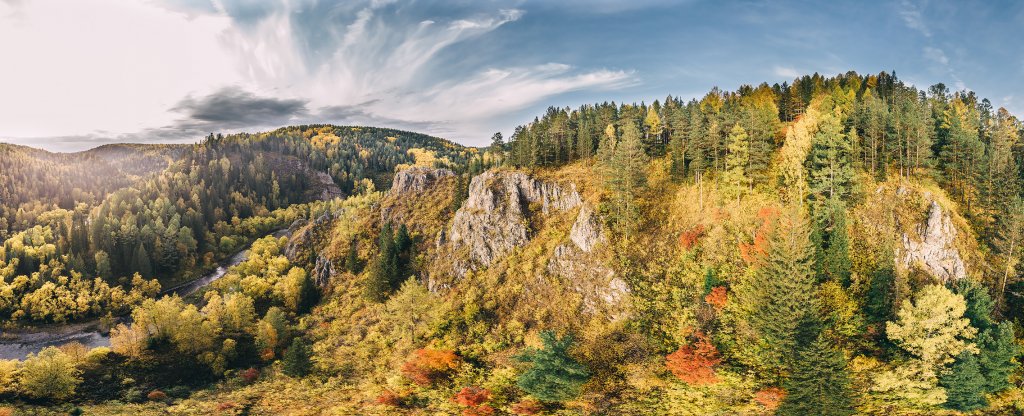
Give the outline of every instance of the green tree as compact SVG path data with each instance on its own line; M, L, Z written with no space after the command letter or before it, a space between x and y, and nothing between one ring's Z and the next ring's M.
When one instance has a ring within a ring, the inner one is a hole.
M734 198L738 201L746 190L750 185L750 181L746 174L747 166L749 162L749 142L747 132L738 124L733 126L728 137L728 152L725 159L725 170L722 174L723 188L727 198Z
M985 380L985 392L994 393L1007 389L1011 386L1009 379L1010 375L1018 369L1019 365L1014 359L1019 354L1020 348L1015 341L1013 327L1010 322L1003 322L981 332L977 339L977 344L980 351L978 355L978 362Z
M284 352L282 370L287 375L294 377L303 377L307 375L312 368L310 357L310 347L302 337L297 337L293 339L291 346Z
M808 171L808 183L812 196L818 201L823 201L835 198L842 199L849 194L854 175L853 169L851 165L851 143L843 132L843 127L838 116L831 113L825 113L819 118L818 130L813 141L806 164Z
M767 254L758 268L752 285L757 292L756 303L751 321L767 350L766 359L777 376L786 373L799 347L813 341L817 334L818 319L816 312L813 260L814 249L811 243L806 219L803 214L794 211L785 213L778 221L775 229L769 237Z
M604 181L607 188L611 191L614 210L613 216L617 229L629 239L638 226L641 217L637 199L638 195L646 183L646 176L645 172L648 159L643 149L638 129L634 123L627 121L622 127L622 138L612 149L604 170Z
M143 244L140 242L137 246L133 258L133 271L141 274L144 276L152 276L153 272L152 270L149 256Z
M30 354L22 365L19 377L19 384L23 393L30 397L42 399L63 400L72 397L81 382L80 373L71 357L56 347L46 347L38 355Z
M981 408L986 406L985 391L985 379L981 373L977 358L970 352L964 350L956 359L951 369L940 377L940 383L946 390L947 398L945 406L949 408L964 411L969 411Z
M572 336L568 335L560 339L553 331L544 331L539 334L543 344L543 349L529 348L515 358L519 361L529 365L529 368L520 375L517 381L517 385L526 392L539 400L551 402L561 402L573 399L579 395L581 387L590 378L590 373L584 365L576 361L568 352L574 342Z
M378 244L380 251L376 260L373 265L365 282L364 289L366 297L371 300L376 302L380 302L386 299L391 290L393 282L397 280L398 268L398 258L391 223L385 223L381 228L378 240Z
M846 218L845 204L833 196L819 209L825 213L819 215L816 230L819 255L816 264L821 280L827 279L839 282L845 286L849 286L852 266L849 254L849 239Z
M779 415L804 415L837 416L854 414L853 399L854 395L844 355L830 345L827 340L819 336L816 340L805 347L798 353L792 373L784 384L787 394L779 410Z

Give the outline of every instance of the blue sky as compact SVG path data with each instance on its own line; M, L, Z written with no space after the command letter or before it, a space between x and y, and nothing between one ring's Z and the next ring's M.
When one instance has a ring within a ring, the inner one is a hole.
M714 86L732 90L742 84L783 82L802 74L895 71L900 78L923 88L940 81L955 89L968 88L1019 115L1024 109L1024 3L993 1L800 2L646 1L422 1L90 0L0 0L0 136L0 140L65 151L78 150L109 142L193 142L210 132L258 131L298 123L372 124L427 132L470 145L486 144L493 131L510 132L551 105L571 106L598 101L650 102L668 95L698 97Z

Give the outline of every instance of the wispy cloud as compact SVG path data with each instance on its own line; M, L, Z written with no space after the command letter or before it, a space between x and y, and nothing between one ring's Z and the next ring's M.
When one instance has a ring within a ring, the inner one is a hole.
M778 65L773 68L773 72L776 76L785 78L790 79L794 79L801 76L803 74L794 68L790 67L778 66Z
M902 0L899 5L898 13L908 28L917 31L926 37L930 38L932 34L923 16L921 6L909 0Z

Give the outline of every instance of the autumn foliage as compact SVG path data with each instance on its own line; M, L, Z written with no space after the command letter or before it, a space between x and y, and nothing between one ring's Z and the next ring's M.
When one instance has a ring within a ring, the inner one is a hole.
M720 312L727 304L728 297L726 288L723 286L718 286L713 288L705 297L705 302L710 305L714 308L716 312Z
M706 230L702 224L697 224L697 225L686 231L681 234L679 240L680 245L683 249L688 250L692 249L704 234Z
M755 393L755 400L764 407L769 412L774 412L779 406L785 397L786 395L785 391L777 387L772 387L763 389Z
M386 390L378 396L375 401L378 404L391 407L400 407L402 404L403 397L394 392L389 390Z
M747 264L754 263L759 259L762 258L767 251L768 237L773 229L775 220L779 217L779 210L771 207L764 207L759 210L757 216L761 221L761 223L755 232L753 242L749 243L741 242L739 246L740 255Z
M465 407L463 411L463 416L486 416L494 414L494 409L486 403L490 398L490 393L488 390L474 386L463 388L460 392L456 394L453 400L461 406Z
M699 385L712 384L719 381L713 367L721 361L717 348L711 343L705 334L697 332L696 341L689 345L683 345L676 351L666 357L666 367L679 379L691 385Z
M439 350L428 348L424 348L415 351L414 356L403 365L401 370L404 375L416 384L423 386L428 386L448 375L451 371L457 368L459 364L459 358L453 351L447 350Z
M511 412L518 415L530 416L539 414L543 409L542 404L536 400L527 398L516 403L511 406Z
M258 369L254 368L248 368L240 373L240 377L244 380L246 384L251 384L258 380L260 374Z

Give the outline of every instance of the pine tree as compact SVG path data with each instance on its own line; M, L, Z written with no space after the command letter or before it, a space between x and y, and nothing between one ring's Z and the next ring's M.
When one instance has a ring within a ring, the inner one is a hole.
M776 228L769 238L767 256L757 270L753 284L758 289L758 296L751 321L767 348L767 361L779 376L786 371L799 347L812 341L816 335L817 318L814 297L813 247L811 243L806 219L799 212L789 212L780 219Z
M287 375L294 377L304 377L309 373L312 367L310 360L310 350L309 346L304 339L300 337L296 337L289 348L285 352L283 356L282 371Z
M631 122L627 122L623 125L621 139L611 152L607 165L604 169L604 178L606 186L611 190L614 209L613 218L617 228L628 239L639 225L640 213L638 205L637 196L644 186L646 181L645 170L647 162L647 156L644 152L637 126Z
M792 373L784 385L787 394L777 414L799 416L805 415L824 416L835 416L854 414L852 386L843 353L833 348L825 338L820 337L799 351Z
M818 235L819 253L816 264L821 280L831 280L839 282L845 286L849 286L850 282L852 264L849 255L849 240L846 219L846 213L845 204L836 198L830 198L820 210L825 211L816 222L818 224L815 229Z
M407 279L412 271L410 270L413 244L407 228L405 224L401 224L395 236L394 244L396 255L396 271L391 283L391 289L397 289Z
M398 258L391 223L385 223L381 228L380 234L378 239L379 253L365 282L364 290L367 298L373 301L380 302L387 298L391 291L398 272Z
M985 380L985 393L996 393L1011 387L1009 377L1020 366L1014 359L1020 351L1014 337L1013 325L1009 322L1003 322L995 326L981 332L976 340L979 349L978 362Z
M144 276L152 276L153 272L150 263L149 255L141 242L137 246L133 258L133 271L141 274Z
M742 127L737 124L735 124L729 134L728 141L728 152L725 160L726 166L721 178L724 183L723 189L728 198L734 198L738 201L749 186L750 182L746 174L746 170L749 159L749 144L748 135Z
M964 411L969 411L985 407L987 402L984 396L985 390L985 380L981 373L977 358L970 351L964 351L957 358L949 372L940 376L940 384L946 389L947 399L945 406L949 408Z
M843 199L849 193L854 174L851 164L851 143L843 132L839 117L830 113L825 113L820 118L817 132L807 159L808 183L812 195L818 201L823 201L833 198Z
M590 373L585 366L581 364L569 355L568 351L572 346L574 341L571 334L559 339L553 331L544 331L539 334L543 344L543 349L529 348L515 358L519 361L529 365L529 368L520 375L516 384L527 393L540 400L550 402L561 402L573 399L579 395L581 387L590 378Z
M345 266L352 274L357 274L361 271L362 267L359 257L358 252L358 237L353 236L350 242L347 256L345 260Z

